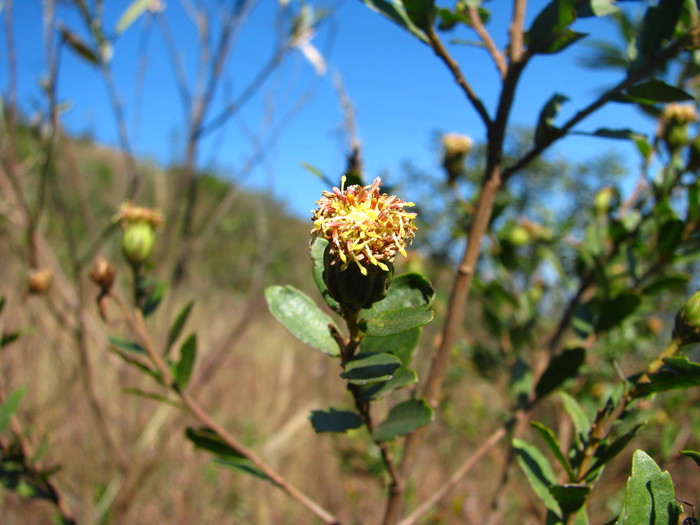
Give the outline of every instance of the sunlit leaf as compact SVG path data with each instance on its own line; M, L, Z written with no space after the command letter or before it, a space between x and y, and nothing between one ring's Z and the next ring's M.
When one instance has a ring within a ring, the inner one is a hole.
M371 9L387 17L411 33L422 41L427 43L428 39L424 32L413 22L400 1L401 0L363 0L364 3Z
M371 319L375 317L380 313L384 311L402 308L425 308L431 305L435 295L435 291L431 284L425 277L418 273L405 273L394 277L389 288L387 295L384 299L376 303L370 309L363 311L363 316L367 319Z
M700 386L700 363L691 362L687 357L672 357L664 359L664 365L658 372L644 377L640 381L640 376L635 376L630 379L636 382L634 393L636 397L644 397L653 393L663 392L672 390L685 389Z
M124 12L117 23L115 32L118 35L122 33L136 21L148 8L151 4L153 0L134 0Z
M698 467L700 467L700 452L695 451L691 450L681 450L680 453L685 456L690 458L695 462Z
M565 470L570 479L573 479L574 475L567 459L561 451L561 446L553 431L542 423L535 421L531 422L531 424L538 432L549 448L557 460Z
M367 335L378 336L388 336L405 332L426 324L432 320L434 315L432 310L425 308L402 308L394 310L387 310L382 312L375 317L360 326Z
M529 482L533 490L549 510L560 516L561 510L557 501L550 492L550 488L556 484L556 477L550 463L538 448L518 438L514 438L512 444L517 456L518 463Z

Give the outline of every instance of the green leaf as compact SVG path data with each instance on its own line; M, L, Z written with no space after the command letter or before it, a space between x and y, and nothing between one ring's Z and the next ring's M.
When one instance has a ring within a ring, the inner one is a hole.
M1 314L3 310L6 303L6 300L4 296L0 296L0 312Z
M695 99L691 94L681 88L670 85L660 80L652 80L630 87L625 94L628 99L643 104L650 104L687 101L691 101Z
M351 411L338 410L333 408L329 408L325 410L315 410L311 412L310 417L311 424L317 433L327 432L344 433L350 430L358 428L363 425L363 420L359 415Z
M362 339L361 348L363 353L390 353L399 358L404 366L409 366L412 361L414 351L420 339L422 329L418 327L411 330L398 334L383 337L375 336L366 336Z
M685 357L674 357L664 359L665 366L657 372L646 377L644 381L639 381L640 375L634 376L630 379L637 383L634 389L635 397L644 397L651 394L673 390L690 388L700 386L700 363L691 362Z
M114 336L109 336L108 340L110 344L120 349L125 350L129 352L140 354L146 354L146 350L137 342L124 339Z
M22 398L26 391L26 387L20 387L7 396L4 403L0 404L0 434L9 426L12 416L16 411Z
M0 349L5 347L19 339L22 332L16 331L14 332L4 333L0 334Z
M395 390L408 386L417 382L418 378L416 371L409 369L404 366L400 366L394 373L391 379L387 381L362 386L361 400L368 401L380 398Z
M662 255L670 255L674 252L681 242L684 229L685 229L685 222L675 217L673 217L665 221L661 226L658 233L658 237L657 246Z
M579 17L585 17L594 16L598 17L610 15L618 12L619 8L613 2L617 0L587 0L582 7L580 4L577 8L577 13Z
M548 509L561 517L561 510L557 501L550 492L550 487L556 484L556 478L550 463L544 455L540 452L538 448L518 438L514 438L512 444L517 456L518 462L522 470L534 491L537 495L545 504Z
M108 350L115 354L125 362L137 368L153 378L160 384L163 384L162 378L159 372L151 368L146 363L118 347L115 347Z
M124 12L117 23L115 33L118 35L122 33L135 22L137 18L145 12L151 4L151 0L134 0Z
M591 425L589 417L575 399L570 395L564 392L558 392L566 411L570 416L578 435L585 436L588 434Z
M405 435L430 422L433 417L433 409L428 405L424 399L411 398L395 406L390 410L386 419L376 427L372 435L373 440L378 443L391 441L401 436Z
M322 312L307 295L291 286L271 286L265 289L265 295L271 314L295 337L308 345L332 356L340 355L338 344L331 334L330 328L333 324L331 318Z
M631 292L623 292L613 298L605 301L603 301L598 309L598 318L595 329L597 333L608 331L617 326L636 311L640 304L641 300L638 294Z
M434 314L432 310L425 308L402 308L394 310L387 310L382 312L372 319L363 323L361 327L367 335L376 336L388 336L402 333L424 325L430 322L433 318Z
M584 505L591 489L589 486L568 484L570 485L554 485L549 488L550 494L554 497L565 516L571 514L578 512Z
M563 384L568 379L576 376L580 367L585 361L586 354L585 349L579 347L567 349L551 360L549 365L540 378L535 388L535 392L538 398L544 397Z
M680 453L685 456L690 458L693 459L698 467L700 467L700 452L695 451L691 450L681 450Z
M685 287L690 280L690 275L677 274L679 275L674 275L660 278L647 285L642 289L641 294L647 296L652 296L657 295L663 292L672 291L679 291L685 289Z
M185 305L175 319L171 326L164 355L168 355L173 345L180 335L182 331L194 305L194 301L191 301Z
M127 387L123 389L123 392L141 397L147 399L160 402L166 404L170 405L176 408L183 408L182 404L169 398L165 395L146 391L136 388L132 387Z
M364 4L373 10L387 17L408 31L423 42L427 43L428 39L424 32L418 27L414 23L399 0L363 0Z
M403 6L409 18L420 30L425 31L431 27L434 22L436 15L435 4L435 0L402 0Z
M207 451L217 456L215 462L221 465L238 470L265 480L269 479L264 473L249 460L229 446L219 435L209 428L204 427L198 428L188 427L185 432L186 438L193 443L196 447Z
M542 423L536 421L532 421L531 424L538 432L545 442L555 457L563 467L570 479L574 479L574 474L570 467L569 462L562 452L560 445L552 430L547 427Z
M596 471L604 466L617 456L621 452L622 452L631 441L635 437L639 430L645 424L641 423L617 439L609 446L605 445L601 446L596 453L596 462L587 470L585 477L588 478L592 474L596 473Z
M535 134L535 144L538 146L545 144L555 136L558 131L554 125L554 121L561 108L562 104L570 99L564 94L554 94L545 105L541 111L539 116Z
M641 450L636 450L633 456L632 472L627 482L623 509L615 525L636 525L641 523L651 525L677 525L680 513L676 502L673 483L668 472L662 472L653 459Z
M527 42L528 50L534 54L540 53L545 54L558 52L564 49L585 35L571 31L569 27L576 19L576 0L553 0L537 15L530 29L527 33Z
M149 294L144 303L142 310L144 317L148 317L150 315L156 310L160 303L164 295L167 288L167 284L163 282L159 282L154 285L152 290Z
M635 141L641 139L639 138L646 140L646 136L628 128L620 129L600 128L592 132L574 132L578 135L584 135L621 140L630 140Z
M391 354L385 353L377 354L361 354L346 363L344 371L340 375L342 378L347 379L349 383L359 385L370 384L389 380L393 377L393 373L401 366L401 362L398 358Z
M312 273L318 289L327 305L334 311L339 314L340 314L342 310L338 302L333 299L330 295L323 279L324 263L324 252L328 243L327 239L317 238L313 241L310 252L312 260Z
M363 312L365 319L371 319L375 317L380 313L387 310L392 310L402 308L426 308L431 305L435 295L435 291L429 281L419 273L405 273L394 277L389 288L388 294L383 300L376 303L369 309Z
M175 379L176 383L181 390L185 389L191 376L196 358L197 350L197 338L196 334L191 334L183 343L180 350L180 359L175 368Z
M59 30L61 34L63 41L67 43L76 54L88 62L94 65L99 65L100 61L98 57L98 53L93 50L81 39L64 26L60 26Z
M681 14L684 0L661 0L657 5L651 6L646 11L638 38L637 43L638 60L634 65L639 66L656 56L666 41L671 38L675 29Z
M213 461L215 464L240 472L253 476L264 481L271 481L269 477L260 469L254 465L251 461L243 457L232 457L229 456L225 457L216 457Z

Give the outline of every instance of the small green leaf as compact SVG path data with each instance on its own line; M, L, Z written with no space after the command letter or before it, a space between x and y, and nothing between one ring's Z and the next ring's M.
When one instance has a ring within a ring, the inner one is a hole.
M390 353L399 358L404 366L409 366L412 361L414 351L420 339L422 329L418 327L411 330L398 334L383 337L373 336L365 336L362 340L361 347L363 353Z
M63 39L77 55L94 65L99 65L100 61L98 55L98 53L93 50L81 39L64 26L60 26L59 30Z
M401 366L401 362L398 358L391 354L385 353L377 354L361 354L346 363L344 372L339 375L343 378L347 379L350 384L362 385L386 381L392 378L394 372Z
M4 296L0 296L0 312L1 314L3 310L6 303L6 300Z
M178 338L182 331L194 305L194 301L191 301L185 305L173 322L171 326L165 351L165 355L168 355L172 346Z
M570 395L562 391L559 395L562 401L564 408L571 418L578 435L585 436L588 434L591 425L589 417L575 399Z
M122 390L126 393L131 394L136 396L170 405L177 408L183 408L182 404L169 398L165 395L146 391L136 388L132 387L127 387Z
M623 292L611 299L601 302L598 314L598 319L595 329L597 333L608 331L617 326L636 311L640 304L641 300L638 294L631 292Z
M435 0L402 0L402 3L407 14L410 19L420 30L425 31L433 25L436 15L435 5Z
M317 433L329 432L344 433L350 430L358 428L363 425L363 421L361 417L354 412L341 410L337 410L333 408L329 408L325 410L315 410L311 412L310 417L311 424Z
M695 451L691 450L681 450L680 453L685 456L690 458L693 459L698 467L700 467L700 452Z
M176 383L181 390L185 389L191 376L196 358L197 350L197 338L196 334L191 334L183 343L180 350L180 359L175 368L175 379Z
M569 462L562 452L561 447L558 440L551 429L550 429L540 422L534 421L530 423L538 432L545 442L555 457L566 471L570 479L574 479L574 474L570 467Z
M402 308L394 310L385 310L360 326L367 335L376 336L389 336L402 333L424 325L428 323L432 320L434 315L432 310L425 308Z
M563 384L568 379L576 376L580 367L585 361L586 353L584 349L579 347L564 350L561 354L553 358L549 365L540 378L535 388L535 392L538 398L544 397Z
M164 295L167 288L167 284L163 282L155 283L144 303L142 310L144 317L148 317L150 315L156 310L160 303Z
M115 33L118 35L122 33L135 22L137 18L145 12L151 4L151 0L134 0L124 12L117 23Z
M124 339L114 336L109 336L108 340L110 344L120 349L139 354L146 354L146 350L137 342Z
M555 136L558 131L554 124L555 119L560 110L563 103L570 99L565 95L556 93L550 98L541 111L539 116L535 134L535 144L538 146L545 144Z
M0 349L4 348L4 347L9 345L19 339L21 332L16 331L14 332L4 333L0 334Z
M537 495L545 504L546 508L561 517L561 510L557 501L550 492L550 487L556 484L556 478L550 463L544 455L540 452L538 448L518 438L514 438L512 444L517 456L518 462L522 470L534 491Z
M263 472L249 460L229 446L220 436L210 429L205 427L199 428L188 427L185 432L186 438L192 442L196 448L200 448L216 455L215 463L259 478L265 480L270 480Z
M0 404L0 434L8 427L13 415L16 411L22 398L27 390L24 386L15 390L7 396L4 403Z
M700 363L691 362L685 357L674 357L664 359L665 366L657 372L648 376L643 382L637 382L633 392L636 397L644 397L651 394L673 390L684 389L700 386ZM640 376L632 376L631 380L636 382Z
M405 435L430 422L433 417L433 409L422 399L411 398L393 407L384 421L376 427L372 435L373 440L378 443L391 441L401 436Z
M375 317L380 313L387 310L392 310L402 308L426 308L431 305L435 295L435 291L430 283L425 277L418 273L406 273L394 277L389 288L388 294L383 300L376 303L369 309L363 312L365 319L371 319Z
M392 378L387 381L365 385L362 389L361 399L367 401L380 398L395 390L414 384L418 380L418 376L416 372L401 365L394 373Z
M636 525L641 523L652 525L677 525L680 513L678 505L676 501L673 483L668 472L662 472L653 459L641 450L636 450L633 456L632 472L627 482L623 509L615 525Z
M399 0L363 0L364 4L371 9L387 17L408 31L423 42L427 43L428 39L424 32L415 25Z
M265 291L265 296L271 313L291 334L304 343L332 356L340 355L338 344L331 334L330 328L333 324L329 316L323 313L307 295L291 286L270 286Z
M596 453L596 460L586 473L585 477L587 478L615 458L619 453L623 451L626 447L636 435L639 430L644 424L640 423L631 430L617 439L609 446L605 445L601 446Z
M584 505L591 489L589 486L568 484L570 485L554 485L549 488L550 494L554 497L562 511L566 515L572 514L578 512Z
M218 465L243 473L253 476L264 481L270 481L270 479L262 470L257 467L249 460L243 457L232 457L228 456L226 457L218 457L214 458L213 462Z
M527 34L527 42L528 50L534 54L540 53L545 54L561 51L585 35L571 31L569 27L576 19L576 0L553 0L539 12Z
M635 141L641 139L639 138L646 140L646 136L628 128L620 129L600 128L592 132L576 132L577 135L586 135L619 140L630 140Z
M687 101L691 101L695 99L691 94L681 88L670 85L660 80L652 80L630 87L625 93L628 99L637 102L644 104L650 104L674 102Z

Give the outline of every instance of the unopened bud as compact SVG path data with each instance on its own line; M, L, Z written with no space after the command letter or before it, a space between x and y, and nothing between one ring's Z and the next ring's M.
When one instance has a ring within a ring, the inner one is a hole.
M120 222L124 231L122 244L123 250L128 260L135 265L141 265L149 258L153 250L155 239L155 229L163 223L163 216L158 212L151 209L137 206L130 202L126 202L121 205L120 210L115 219Z
M615 188L609 187L605 187L598 191L594 198L593 206L598 215L605 215L617 206L619 202L619 193Z
M697 110L694 106L688 105L681 105L674 103L666 105L662 113L663 138L670 152L674 152L678 151L688 143L688 123L697 122L698 118Z
M680 309L676 315L673 336L681 338L681 344L700 342L700 291L693 294Z
M44 267L37 269L32 269L27 279L28 291L33 294L42 294L47 292L52 284L54 275L51 267Z
M113 264L109 261L99 256L95 261L91 275L91 279L100 287L103 292L109 292L113 284L115 278L116 270Z
M452 184L464 171L464 162L466 157L472 149L473 141L467 136L454 133L449 133L442 136L443 154L443 165L448 177L448 183Z

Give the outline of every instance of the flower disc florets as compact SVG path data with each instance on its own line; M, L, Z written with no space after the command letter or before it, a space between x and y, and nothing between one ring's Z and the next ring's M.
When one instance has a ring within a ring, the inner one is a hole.
M406 256L405 247L411 243L416 229L414 222L416 214L404 211L405 207L414 206L414 203L406 202L395 196L380 193L381 178L377 178L370 186L353 185L345 189L333 188L333 191L324 191L322 197L317 201L318 209L313 212L314 227L311 231L312 239L322 237L328 240L330 253L335 264L341 264L341 270L345 270L350 263L356 263L363 275L367 275L367 268L372 264L388 272L388 267L384 262L392 262L398 252Z

